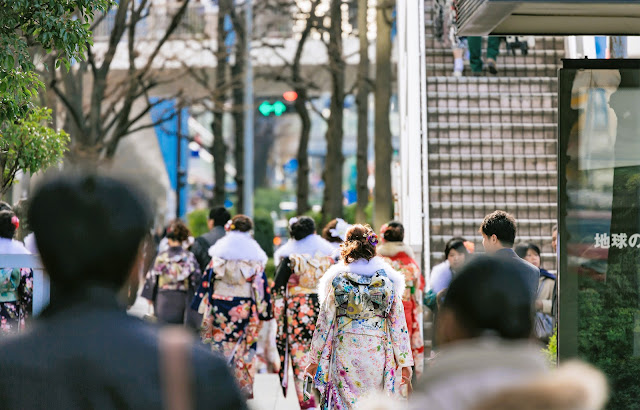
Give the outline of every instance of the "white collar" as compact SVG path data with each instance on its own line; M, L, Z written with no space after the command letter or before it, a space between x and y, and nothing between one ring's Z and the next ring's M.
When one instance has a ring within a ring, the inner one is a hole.
M284 258L294 254L307 254L311 256L314 256L318 254L325 256L331 256L335 250L335 249L328 241L316 234L312 234L300 240L291 239L287 243L277 250L274 256L274 261L276 265Z
M211 257L216 257L227 260L240 260L261 262L266 264L268 258L266 254L252 236L249 232L244 232L230 231L223 237L217 241L214 245L210 247L208 252Z
M0 254L31 254L24 246L21 242L12 239L4 238L0 238Z

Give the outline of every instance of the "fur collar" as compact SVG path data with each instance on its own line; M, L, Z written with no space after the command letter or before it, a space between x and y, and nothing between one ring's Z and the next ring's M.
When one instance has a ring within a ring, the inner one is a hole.
M294 254L307 254L314 257L316 254L320 254L324 256L331 256L336 249L327 241L315 233L300 240L291 239L274 253L274 261L277 266L283 257L284 258Z
M330 291L333 279L340 274L345 272L349 272L364 276L373 276L377 270L383 269L394 285L394 292L397 298L401 299L405 289L405 279L403 275L395 270L380 257L375 257L369 261L360 260L347 265L341 261L329 268L319 281L318 290L319 300L322 304Z
M383 241L377 248L378 254L385 257L395 257L398 253L403 252L413 259L416 259L413 250L407 245L403 242L395 242Z
M21 242L12 239L4 238L0 238L0 254L31 254L24 246Z
M253 238L250 233L236 232L230 231L223 237L217 241L214 245L210 247L208 253L213 258L215 257L226 260L233 260L256 261L266 265L268 257L257 242Z

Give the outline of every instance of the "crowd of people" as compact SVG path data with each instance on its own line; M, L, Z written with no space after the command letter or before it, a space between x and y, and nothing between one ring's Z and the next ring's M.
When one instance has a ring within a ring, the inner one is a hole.
M181 220L172 221L156 249L149 245L152 216L148 202L135 187L112 177L97 175L67 175L50 178L34 194L27 214L40 256L52 283L51 302L39 319L29 323L33 276L30 269L0 269L0 368L12 370L0 373L0 408L204 408L243 409L252 397L260 343L273 343L278 356L273 368L278 374L284 395L293 383L301 409L406 408L463 409L511 408L497 406L548 389L544 408L599 409L606 400L606 382L598 372L581 363L550 375L536 339L546 342L553 331L556 309L556 276L540 268L540 248L533 244L516 244L516 221L502 210L488 214L479 228L485 255L475 256L473 243L457 236L446 243L444 261L433 268L428 285L411 248L404 243L405 226L395 220L384 225L378 234L369 226L335 219L320 231L311 217L299 216L289 219L290 240L275 252L276 272L272 279L265 274L268 257L253 237L254 223L248 215L232 215L220 206L209 212L209 232L195 239ZM0 254L29 252L13 237L20 221L7 204L0 204ZM139 286L153 308L153 325L124 314ZM421 323L425 305L436 314L435 352L426 359ZM261 337L261 329L272 324L275 330ZM548 385L554 379L563 389Z

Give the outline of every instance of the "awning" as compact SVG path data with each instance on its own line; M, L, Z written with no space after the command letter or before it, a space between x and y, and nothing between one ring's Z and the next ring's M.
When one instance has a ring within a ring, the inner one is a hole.
M521 0L517 1L507 0L456 0L458 34L462 36L495 35L640 35L640 1L636 0Z

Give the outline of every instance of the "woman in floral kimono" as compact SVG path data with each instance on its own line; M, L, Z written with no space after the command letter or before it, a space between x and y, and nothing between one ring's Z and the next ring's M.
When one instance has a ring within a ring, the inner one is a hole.
M33 285L33 273L31 269L25 268L5 268L0 265L0 338L5 335L16 333L24 329L26 319L31 315L32 309ZM19 221L16 215L6 203L0 202L0 254L30 254L20 242L12 239L19 225Z
M175 220L169 226L167 232L168 243L169 247L157 255L153 267L147 275L146 281L141 296L147 299L154 304L155 315L161 323L184 324L191 301L188 297L190 289L195 288L201 276L199 266L193 254L182 247L182 243L189 237L189 230L181 220Z
M227 234L216 242L209 250L209 254L212 258L203 277L192 306L204 314L201 333L202 341L225 356L229 364L233 366L237 382L248 398L253 398L253 383L256 370L254 361L261 321L271 319L271 307L270 294L265 273L267 256L251 235L253 221L245 215L236 215L225 227Z
M317 290L318 282L333 262L332 255L336 248L316 234L316 227L312 218L305 216L292 218L289 223L289 230L292 239L277 251L275 257L279 262L276 273L273 291L274 299L274 313L278 326L276 342L280 359L280 367L279 374L284 395L286 396L288 384L288 369L290 357L295 378L294 382L301 409L315 408L316 404L313 397L305 401L303 395L304 370L309 363L308 354L319 310Z
M414 364L402 302L405 286L404 277L376 255L377 236L368 226L354 225L348 232L342 248L342 260L328 270L321 280L319 288L320 311L310 351L311 364L307 368L307 373L314 376L315 387L321 392L322 409L353 409L360 398L376 391L383 390L392 395L398 394L401 387L410 385L412 372L411 368Z
M420 327L420 323L422 319L422 303L425 281L419 267L415 261L415 257L412 249L403 243L404 237L404 227L400 222L392 221L380 228L383 240L377 250L378 254L396 270L404 275L406 287L402 299L406 321L409 331L412 352L415 365L414 369L417 378L424 372L424 346L423 333Z

